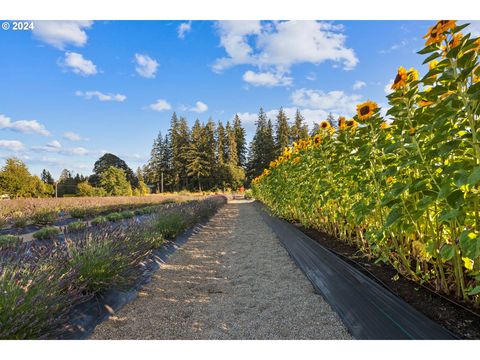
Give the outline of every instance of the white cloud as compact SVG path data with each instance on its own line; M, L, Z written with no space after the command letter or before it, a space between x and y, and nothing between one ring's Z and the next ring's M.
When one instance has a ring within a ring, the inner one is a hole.
M216 24L220 35L220 42L228 56L216 60L213 66L213 71L220 72L235 65L246 64L256 66L261 69L270 68L285 72L294 64L305 63L319 64L328 60L343 64L343 68L347 70L353 69L358 62L354 50L345 46L346 36L340 32L342 28L325 22L311 21L282 21L275 22L245 21L221 21Z
M197 101L194 107L190 108L190 111L200 113L202 113L208 110L208 108L207 104L206 104L201 101Z
M68 131L63 133L63 137L68 140L73 141L77 141L84 140L80 135L74 132Z
M316 79L316 74L314 72L310 72L306 77L307 80L311 81L315 81Z
M364 81L358 80L354 83L353 88L354 89L356 90L361 89L367 86L367 85Z
M64 148L60 142L56 140L55 140L48 143L44 146L36 146L32 147L32 150L39 152L43 152L56 153L66 155L76 155L80 156L89 154L91 152L90 151L82 147L66 148Z
M191 31L191 21L188 22L182 23L181 23L178 28L178 38L183 39L185 38L185 34Z
M385 85L384 90L385 94L389 95L390 94L393 92L392 88L391 88L394 82L394 79L390 79L389 83Z
M84 58L82 54L73 52L65 52L65 58L62 64L60 64L69 69L74 73L85 76L94 75L98 72L95 64L90 60Z
M76 91L75 94L77 96L83 97L88 100L93 98L94 97L99 98L97 99L103 102L104 101L109 101L122 102L128 98L124 95L120 94L115 94L111 93L105 94L99 91L88 91L84 92L80 91Z
M48 143L47 142L47 147L54 149L58 149L62 148L62 146L60 142L56 140L54 140L52 141Z
M327 93L320 90L307 89L301 88L292 93L291 97L293 104L300 107L311 108L328 112L336 113L347 116L353 115L355 112L356 106L361 99L361 96L356 94L348 95L341 91L331 91Z
M26 120L12 121L10 118L0 114L0 129L8 129L16 132L27 133L34 133L45 136L49 136L50 132L46 129L44 125L40 123L36 120Z
M20 151L24 149L24 146L22 142L15 140L0 140L0 148L3 148L12 151L16 152Z
M81 47L85 45L88 39L86 32L83 30L90 28L94 22L91 21L35 21L34 24L33 34L42 41L59 49L62 50L68 45L73 45L79 47Z
M156 102L150 105L149 104L149 108L155 111L159 111L170 110L173 108L171 106L166 100L162 99L158 99Z
M244 73L243 78L244 81L254 86L264 86L268 87L281 86L288 86L292 84L292 78L284 75L286 74L276 72L278 73L268 72L259 72L257 73L249 70Z
M404 39L398 43L396 43L391 46L387 49L383 49L379 51L379 53L384 54L389 53L398 49L405 47L408 43L408 41Z
M135 54L135 59L136 65L137 65L135 69L140 76L147 78L155 78L155 74L159 66L158 62L147 55L137 54Z

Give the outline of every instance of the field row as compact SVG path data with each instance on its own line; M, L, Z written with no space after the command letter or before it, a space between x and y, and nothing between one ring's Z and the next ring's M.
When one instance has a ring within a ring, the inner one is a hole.
M222 196L212 196L205 199L171 204L139 217L117 222L105 222L81 231L66 231L63 239L15 244L0 248L0 306L0 339L27 339L56 338L66 331L69 323L69 315L73 308L110 289L127 289L133 286L142 273L145 261L150 255L152 251L159 248L165 240L172 239L186 229L211 216L227 200Z

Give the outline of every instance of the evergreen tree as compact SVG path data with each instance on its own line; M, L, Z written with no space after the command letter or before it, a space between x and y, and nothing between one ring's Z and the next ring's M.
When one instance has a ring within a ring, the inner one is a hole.
M336 123L335 118L332 113L328 113L330 114L328 115L326 120L329 122L330 126L335 127L337 126L337 121Z
M45 169L44 168L41 174L41 179L45 184L54 185L55 182L50 172Z
M164 151L166 151L163 137L161 131L160 131L154 141L151 152L151 156L148 165L147 177L149 183L154 185L157 192L160 192L161 186L162 173L164 172L162 161Z
M216 146L217 148L215 137L215 124L212 119L209 119L206 124L203 128L202 141L202 150L206 164L206 168L208 173L207 178L205 184L209 188L213 188L215 184L215 177L214 175L216 167Z
M238 165L239 161L237 149L236 135L233 128L231 126L229 121L227 121L226 128L225 128L227 143L227 163L236 166Z
M173 190L175 185L174 183L174 179L172 161L172 148L170 144L170 138L166 134L163 143L163 147L161 159L161 166L160 166L163 171L163 175L164 191L167 189Z
M222 123L222 122L219 121L217 127L217 159L218 165L222 165L226 163L227 162L228 152L228 141L227 141L225 129Z
M256 123L256 132L250 146L248 173L250 179L251 179L259 175L264 169L268 167L270 162L275 158L275 144L273 136L273 130L271 121L270 121L261 107L259 113Z
M292 143L293 141L297 142L302 139L304 139L308 137L308 126L303 122L305 121L299 110L297 109L295 117L294 123L291 129L291 139Z
M204 141L202 140L203 136L203 129L198 119L197 120L192 128L191 135L191 140L187 154L187 176L193 176L198 186L198 190L202 192L202 177L209 176L208 167L208 163L203 152L203 147Z
M320 127L319 123L314 123L313 127L310 133L310 137L311 135L312 137L318 134L321 128Z
M289 146L290 142L289 136L290 134L290 128L288 123L288 119L283 109L284 108L280 108L276 118L276 126L275 128L276 132L275 141L276 155L279 156L283 151L285 147Z
M180 175L182 163L181 162L180 143L181 145L179 130L179 122L175 111L172 116L169 133L170 145L171 160L172 178L173 186L175 190L179 190L181 174Z
M233 126L235 134L237 151L238 159L238 165L244 168L247 164L246 163L247 148L246 135L245 129L242 126L240 117L236 113Z
M177 164L181 182L183 188L188 188L188 172L187 165L188 161L187 156L190 145L190 132L186 118L181 117L178 123L178 133L177 154L177 158L178 162Z

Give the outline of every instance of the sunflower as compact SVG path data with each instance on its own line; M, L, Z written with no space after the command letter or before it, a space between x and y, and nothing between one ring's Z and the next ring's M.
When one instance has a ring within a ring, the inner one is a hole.
M463 34L461 33L456 33L456 34L452 36L452 38L449 43L449 47L452 49L458 46L460 43L463 37Z
M275 159L274 161L271 161L269 165L270 168L274 168L278 166L278 163Z
M407 78L408 78L406 69L403 67L399 67L394 81L391 87L393 90L399 89L405 86L406 84Z
M392 176L388 176L386 180L387 184L389 184L393 182L393 177Z
M318 144L317 145L321 143L321 135L318 134L314 136L313 141L314 139L314 144Z
M351 120L348 120L346 124L347 124L348 127L354 128L358 127L358 122L357 122L353 119L349 119Z
M346 118L344 116L340 116L338 120L338 128L341 130L345 130L347 127L346 122Z
M380 129L384 130L389 128L390 127L387 122L383 121L380 125Z
M425 45L426 46L428 46L435 43L439 43L446 38L441 27L438 27L438 22L437 24L429 28L428 33L422 38L427 39Z
M422 107L429 106L433 104L433 102L428 100L422 99L418 101L418 105Z
M415 68L410 68L408 72L407 71L408 80L409 82L414 81L418 81L419 75L418 70L414 69Z
M326 129L330 128L331 126L329 122L329 121L324 120L324 121L321 122L320 127L320 128L325 130Z
M411 127L409 131L409 133L412 137L415 133L415 128L413 127Z
M431 70L435 69L438 64L438 61L436 60L432 60L429 64L429 70Z
M456 27L456 21L454 20L441 20L437 22L436 26L440 28L441 30L441 31L445 32Z
M480 52L480 38L477 38L474 42L474 43L476 46L474 50L477 52Z
M293 163L295 164L298 164L300 161L300 157L296 157L293 159Z
M371 101L367 101L363 103L358 105L357 106L357 115L360 120L366 120L370 118L374 113L377 108L378 110L378 106L375 102Z

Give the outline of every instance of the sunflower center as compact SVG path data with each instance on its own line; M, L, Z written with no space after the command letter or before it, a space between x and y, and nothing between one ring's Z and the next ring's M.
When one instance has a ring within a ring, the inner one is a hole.
M401 81L402 77L400 74L397 74L394 81L394 84L396 84Z
M368 105L367 105L365 106L364 106L360 109L360 113L361 115L365 115L369 113L370 109Z

